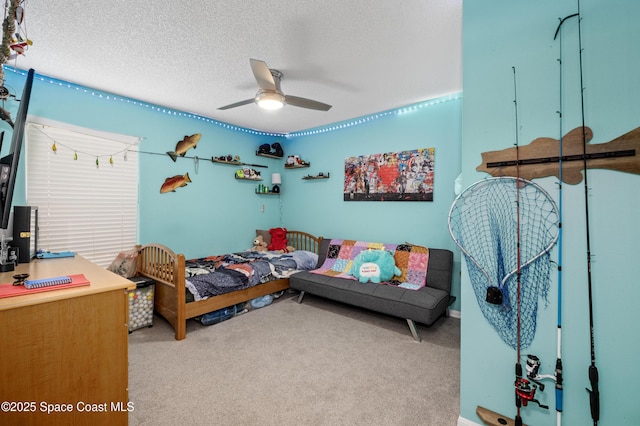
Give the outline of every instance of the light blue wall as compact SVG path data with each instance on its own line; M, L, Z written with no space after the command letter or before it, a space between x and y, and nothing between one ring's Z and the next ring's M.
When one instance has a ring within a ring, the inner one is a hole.
M311 162L311 168L282 170L283 181L282 197L285 208L283 214L284 226L291 229L309 229L312 233L328 238L344 238L395 243L407 242L456 251L448 232L447 216L454 197L454 182L460 171L461 110L463 101L459 95L424 104L428 105L406 113L393 113L359 124L333 131L296 137L286 142L286 153L299 155L302 159ZM431 147L435 147L434 194L433 202L343 202L344 161L347 157ZM453 294L457 297L459 293L459 257L456 256ZM330 173L331 179L315 180L301 180L302 175L316 175L320 172ZM451 308L459 311L459 298Z
M329 237L358 239L400 243L405 241L455 250L447 229L447 214L454 197L454 181L460 170L461 120L461 94L412 105L405 111L391 111L350 122L343 128L313 135L296 136L289 138L255 134L209 120L43 77L36 76L29 114L80 126L144 138L140 145L139 210L139 243L160 242L189 257L246 249L252 245L255 230L283 226ZM435 147L435 190L433 202L346 202L342 200L344 159L349 156L414 149ZM211 163L204 159L227 154L240 155L242 162L269 166L259 169L265 178L264 183L270 185L272 172L280 172L283 180L281 197L255 194L256 182L234 180L235 167ZM284 169L284 161L254 155L259 144L277 142L282 144L287 154L298 154L313 165L307 169ZM174 164L164 153L174 149L179 139L194 133L201 133L202 137L196 149L189 151L187 155L201 157L197 170L194 161L180 158ZM160 194L159 190L166 177L188 173L193 182L173 193ZM460 310L459 257L456 253L453 295L458 298L451 309ZM21 88L24 82L24 73L7 70L7 84ZM300 180L303 175L321 172L332 173L329 180ZM14 204L24 204L24 177L19 183Z
M269 176L276 161L255 156L256 147L265 140L279 140L272 137L260 136L228 127L214 121L78 86L36 75L28 114L88 128L144 138L139 146L140 153L139 192L139 243L160 242L190 257L251 247L256 227L268 227L277 221L278 202L276 198L260 197L254 194L255 182L234 180L235 167L211 163L205 159L222 155L239 155L243 162L270 166L266 169L256 168ZM193 160L179 158L174 164L167 155L156 155L148 153L164 153L174 150L177 142L194 133L201 133L202 137L196 148L189 151L187 155L201 157L197 170ZM159 194L160 187L167 177L188 173L193 182L173 193ZM6 86L21 94L24 83L24 72L17 73L8 68L6 72ZM21 159L20 178L13 205L25 204L24 154ZM116 156L114 166L124 160ZM8 101L7 108L14 108ZM265 213L260 211L264 203Z
M577 2L542 0L537 2L482 0L464 2L463 55L464 85L462 167L465 186L485 177L474 169L480 164L482 152L512 147L515 141L513 67L517 72L520 145L524 145L539 137L559 138L559 41L553 38L559 19L577 12ZM640 417L635 389L640 381L640 370L637 366L640 350L637 328L640 318L637 302L640 298L638 251L640 247L640 229L637 224L640 211L640 175L594 169L589 171L589 204L596 353L596 363L600 373L601 425L639 425ZM585 108L585 122L594 132L593 144L607 142L640 126L640 58L638 54L640 3L626 0L582 0L581 5ZM563 185L563 297L564 425L590 425L589 398L585 388L590 387L587 374L590 359L586 251L584 185ZM480 423L474 411L478 405L514 417L514 377L515 351L502 342L482 315L463 265L462 295L461 417ZM564 133L581 125L577 18L563 24ZM556 356L557 316L557 273L554 269L547 308L543 302L538 313L536 338L524 354L536 354L542 361L542 374L553 374ZM535 395L551 410L543 410L532 404L522 410L524 423L539 425L555 425L554 385L547 380L547 389ZM556 197L558 193L555 177L535 180ZM557 249L553 249L552 259L557 259Z

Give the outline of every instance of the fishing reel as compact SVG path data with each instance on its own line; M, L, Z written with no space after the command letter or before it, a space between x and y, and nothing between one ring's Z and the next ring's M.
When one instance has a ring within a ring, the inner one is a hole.
M535 394L538 387L536 384L522 377L517 377L515 383L517 404L521 404L521 405L526 407L529 402L533 402L537 404L541 408L546 409L550 408L547 406L542 404L535 398Z
M540 365L540 361L538 357L534 355L528 354L526 364L527 378L538 385L540 389L540 391L544 391L545 385L540 380L546 379L550 379L556 381L556 377L552 375L539 375Z

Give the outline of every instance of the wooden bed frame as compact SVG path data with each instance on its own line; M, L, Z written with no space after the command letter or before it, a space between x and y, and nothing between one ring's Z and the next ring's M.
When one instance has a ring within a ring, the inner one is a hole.
M185 269L185 255L177 254L167 247L160 244L152 243L138 247L137 266L137 275L149 277L156 282L155 287L154 306L155 312L162 316L171 324L175 331L175 340L186 339L186 321L191 318L289 288L289 278L274 280L248 288L197 301L186 302ZM304 250L318 253L322 238L300 231L287 231L288 245L300 250Z

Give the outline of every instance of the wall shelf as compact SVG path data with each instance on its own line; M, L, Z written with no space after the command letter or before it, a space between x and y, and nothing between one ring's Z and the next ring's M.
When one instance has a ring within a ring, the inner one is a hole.
M271 191L267 192L260 192L257 190L254 192L258 195L280 195L280 192L275 192Z
M235 179L238 180L258 181L262 181L264 179L260 178L241 178L234 175Z
M275 159L282 159L283 157L284 156L279 156L272 154L261 153L258 151L256 151L256 156L260 156Z
M291 169L302 168L306 168L310 167L310 163L307 163L303 164L295 164L291 165L285 164L285 169Z
M253 167L268 168L268 166L256 164L250 164L238 161L233 161L221 160L216 158L212 158L211 161L214 163L229 165L234 166L246 166Z
M313 176L309 175L302 177L303 180L325 179L329 179L330 177L330 173L325 174L327 175L321 174Z
M215 158L212 158L212 162L222 164L237 166L242 166L243 164L243 163L235 161L220 160Z

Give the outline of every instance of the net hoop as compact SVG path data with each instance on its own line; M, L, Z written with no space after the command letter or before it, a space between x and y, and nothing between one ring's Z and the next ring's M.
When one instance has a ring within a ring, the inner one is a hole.
M528 180L514 177L491 177L474 183L459 194L454 201L449 212L448 223L450 234L466 260L472 285L484 316L508 345L517 348L517 331L515 302L520 293L516 289L519 271L522 285L522 317L523 323L522 347L527 347L531 342L535 333L538 297L547 297L550 279L549 275L550 267L549 253L558 239L559 217L557 206L548 192L538 185ZM486 289L495 286L501 290L503 298L499 305L486 302ZM517 255L521 252L520 261Z

